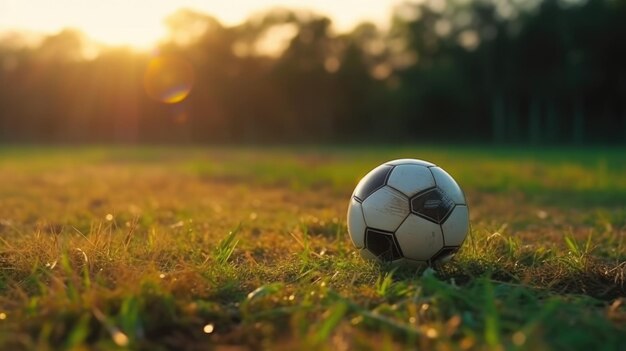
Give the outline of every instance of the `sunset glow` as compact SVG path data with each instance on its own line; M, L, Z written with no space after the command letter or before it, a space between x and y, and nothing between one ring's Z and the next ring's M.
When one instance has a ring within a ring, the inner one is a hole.
M286 0L271 2L260 0L241 0L234 2L210 2L198 0L171 1L159 0L137 0L132 2L116 0L103 1L87 0L59 0L55 1L35 0L0 0L0 32L19 30L49 34L58 32L64 28L76 28L95 41L110 45L127 45L146 50L168 35L164 20L167 16L182 8L187 8L213 15L226 25L233 25L241 22L253 14L276 7L283 7L299 9L308 9L332 17L336 30L347 31L357 23L365 20L383 24L387 21L393 6L398 0L388 0L365 3L357 0L338 1L328 0Z

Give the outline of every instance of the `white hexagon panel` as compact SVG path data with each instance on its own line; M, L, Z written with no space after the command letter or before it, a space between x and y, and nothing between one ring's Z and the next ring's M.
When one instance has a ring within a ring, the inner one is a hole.
M443 230L445 243L446 246L460 246L466 238L469 227L469 216L468 207L464 205L456 205L452 212L446 220L441 226Z
M466 204L464 193L460 187L452 177L445 171L439 167L431 167L430 170L435 180L437 187L441 189L455 204Z
M442 249L444 243L441 226L437 224L422 218L416 215L411 214L395 232L396 238L402 250L404 256L410 259L421 261L428 261L438 252Z
M422 191L435 186L435 181L431 172L427 167L415 164L403 164L394 167L386 184L400 191L409 197L410 197Z
M395 231L408 215L410 210L409 207L409 201L407 197L398 191L387 186L385 186L372 193L362 204L362 208L365 220L368 227L391 232Z
M348 210L348 220L347 224L351 239L354 245L358 248L363 248L365 245L365 234L366 226L362 209L361 203L352 198Z
M431 167L436 165L434 164L424 160L405 158L407 159L398 159L390 161L385 163L387 165L394 165L392 166L407 164L412 164L419 165L427 167Z

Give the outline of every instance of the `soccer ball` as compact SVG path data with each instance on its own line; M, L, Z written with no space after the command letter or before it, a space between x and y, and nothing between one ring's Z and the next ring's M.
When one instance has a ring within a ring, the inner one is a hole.
M464 193L457 183L446 171L432 163L415 159L400 159L387 162L370 171L357 185L352 195L347 215L348 230L352 241L364 258L387 262L417 265L430 265L436 262L444 262L452 258L463 243L469 229L469 213Z

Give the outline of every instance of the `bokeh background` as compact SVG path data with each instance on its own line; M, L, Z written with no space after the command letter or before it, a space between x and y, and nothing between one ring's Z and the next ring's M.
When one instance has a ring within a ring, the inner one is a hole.
M160 19L152 12L164 2L64 2L1 1L0 11L0 143L303 143L468 142L533 145L560 144L622 144L626 142L626 0L433 0L384 2L385 12L358 2L312 2L290 7L241 6L240 17L214 14L198 5L177 9ZM147 18L158 21L160 33L147 27Z

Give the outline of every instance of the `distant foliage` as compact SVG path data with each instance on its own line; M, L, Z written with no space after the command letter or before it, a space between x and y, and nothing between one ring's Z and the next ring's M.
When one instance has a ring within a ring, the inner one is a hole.
M390 28L385 30L364 22L348 33L335 33L331 19L311 13L277 9L253 17L238 26L225 26L213 17L185 9L169 17L170 35L155 52L184 59L194 68L194 84L188 97L181 102L168 104L150 99L144 90L144 73L153 55L122 48L101 49L98 54L80 32L68 30L47 37L36 47L21 46L19 37L4 36L0 41L0 142L304 142L469 141L534 144L557 143L624 143L626 137L626 2L615 0L592 0L486 1L427 1L420 4L406 3L395 8Z

